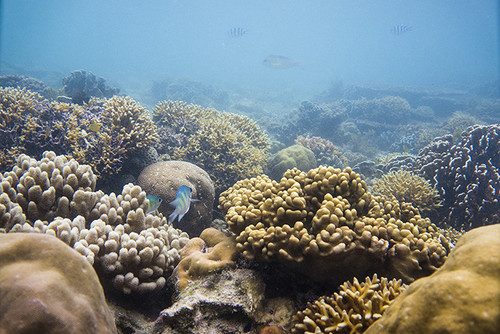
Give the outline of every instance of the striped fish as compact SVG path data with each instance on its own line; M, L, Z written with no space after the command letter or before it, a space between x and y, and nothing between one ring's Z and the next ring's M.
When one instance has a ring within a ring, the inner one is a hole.
M228 32L229 37L235 38L239 38L244 36L247 32L248 31L240 27L233 27L235 28L231 28Z
M171 202L169 204L175 208L172 214L169 215L168 222L171 223L177 219L178 223L182 219L185 214L189 211L191 202L199 201L191 198L192 194L192 190L189 186L181 185L178 189L175 199Z
M395 25L395 26L391 28L391 33L396 34L394 35L399 35L413 30L413 27L404 25Z

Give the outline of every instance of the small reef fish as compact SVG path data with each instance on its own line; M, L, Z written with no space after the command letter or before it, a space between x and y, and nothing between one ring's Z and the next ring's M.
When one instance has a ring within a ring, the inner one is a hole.
M391 33L396 34L394 35L399 35L413 30L413 27L404 25L395 25L395 26L391 28Z
M162 201L162 198L152 195L147 195L146 198L147 198L149 202L147 212L146 210L146 214L156 211L159 207Z
M263 64L268 67L274 69L288 69L299 65L300 64L296 61L284 56L280 55L269 55L263 60Z
M199 200L191 198L192 194L192 190L189 186L181 185L178 189L176 197L173 201L168 204L175 207L175 210L169 216L168 222L173 222L176 218L180 222L184 215L189 211L191 202L195 202Z
M247 34L247 30L244 29L240 27L233 27L235 28L231 28L228 32L229 37L234 38L240 38Z
M89 129L93 132L97 132L95 133L99 132L102 126L102 124L98 122L94 121L92 121L89 126Z

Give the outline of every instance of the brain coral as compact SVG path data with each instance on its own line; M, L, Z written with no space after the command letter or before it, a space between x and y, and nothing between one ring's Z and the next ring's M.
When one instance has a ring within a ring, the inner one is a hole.
M118 196L113 193L106 195L100 191L94 191L96 178L88 165L80 165L74 160L69 160L62 156L56 156L54 152L45 152L42 159L38 161L25 155L19 156L17 165L9 172L4 173L1 179L0 210L0 231L9 232L34 232L50 234L60 239L83 255L98 271L105 282L111 282L114 287L126 293L144 293L162 289L168 277L180 258L179 253L188 240L188 235L170 226L164 217L145 213L148 207L148 200L144 191L138 186L127 184Z
M182 102L165 101L160 103L153 109L153 119L157 125L162 139L158 147L159 153L169 155L172 159L189 161L199 166L208 172L215 184L216 194L230 186L243 177L254 176L262 173L262 169L266 162L269 142L267 135L261 130L255 122L244 116L222 112L216 110Z
M431 334L444 333L471 334L478 333L497 333L500 322L500 224L477 228L466 233L461 237L444 265L432 275L414 282L409 287L401 296L397 298L380 320L374 323L365 333L369 334L382 333L405 333L412 334L427 333Z
M390 277L402 278L408 282L431 273L443 263L450 249L447 241L429 220L421 218L417 210L407 203L400 206L397 202L379 203L372 198L364 181L349 168L343 170L326 167L319 167L306 173L295 169L287 171L279 183L271 180L266 175L239 181L231 188L221 194L219 207L225 214L230 230L236 234L237 247L246 258L264 261L280 261L305 273L315 280L330 280L334 277L339 279L364 274L368 271L376 269Z
M437 191L431 186L429 181L408 171L400 170L402 171L391 172L382 176L380 179L375 180L372 189L373 194L380 196L385 200L388 201L396 199L400 203L406 202L410 203L422 213L433 211L440 206L439 195Z
M407 287L401 280L389 280L383 277L380 280L375 274L371 280L368 276L364 282L359 283L355 277L352 283L348 281L340 286L339 292L330 297L323 297L313 302L308 304L306 309L298 312L294 318L295 325L291 333L349 333L351 334L362 333L374 322L381 317L389 306Z
M51 236L36 234L13 233L0 235L0 333L54 333L58 334L69 333L116 333L113 316L106 304L104 293L94 270L80 255L62 242Z

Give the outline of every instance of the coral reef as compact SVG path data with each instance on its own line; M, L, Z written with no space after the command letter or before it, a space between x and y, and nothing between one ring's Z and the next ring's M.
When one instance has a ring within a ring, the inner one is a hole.
M8 75L4 76L0 76L0 87L12 87L22 89L24 88L33 92L43 95L44 91L48 89L46 84L41 81L31 77L23 75Z
M42 159L38 161L25 155L19 156L17 165L9 172L5 172L1 178L0 211L0 232L33 232L49 234L57 237L82 254L96 269L107 282L111 282L115 288L125 293L146 293L162 289L171 272L180 259L179 253L189 239L187 234L176 229L169 225L165 217L147 214L148 200L145 193L140 187L130 184L125 186L121 194L117 196L113 193L106 195L100 191L94 191L96 178L88 165L80 165L73 159L69 160L63 156L56 156L54 152L45 152Z
M451 226L457 229L469 229L484 225L500 223L500 126L498 124L485 126L476 125L467 129L462 135L462 140L453 146L453 136L449 135L437 138L427 146L419 152L414 170L418 174L426 178L437 190L443 200L443 206L438 212L438 216L436 221L440 221L444 226Z
M406 291L394 301L382 317L367 330L365 334L386 333L407 333L411 334L424 333L497 333L500 319L500 252L500 225L496 225L477 228L464 234L459 240L456 246L443 266L432 275L412 283Z
M96 77L93 73L83 70L79 70L73 72L62 80L64 87L65 96L66 95L72 98L72 103L79 104L81 105L88 102L92 97L101 98L110 98L119 93L119 89L107 86L104 79L100 77Z
M391 172L382 176L380 179L375 180L372 186L372 194L379 196L385 201L397 200L400 204L404 202L410 203L422 213L436 210L440 205L439 195L435 189L431 186L429 181L408 171L404 171Z
M346 160L339 151L337 147L330 141L326 139L319 137L311 136L307 135L307 137L299 136L295 139L295 143L303 146L311 150L314 154L318 164L320 165L338 167L344 167Z
M320 166L305 173L295 169L287 171L279 183L264 175L239 181L231 188L221 194L219 207L225 214L230 230L236 234L237 247L246 258L262 261L277 261L286 263L287 267L299 270L315 280L349 279L353 276L365 275L372 269L388 277L402 278L406 282L411 282L416 278L428 275L442 265L450 249L449 243L429 220L421 217L416 209L404 202L401 206L396 202L376 202L367 190L365 182L349 168L343 170Z
M198 236L205 228L209 227L212 221L212 213L215 195L214 186L208 174L201 168L191 163L182 161L163 161L151 165L145 168L138 177L137 183L149 194L157 196L163 200L158 210L166 216L170 214L174 211L174 207L169 204L175 199L178 190L181 185L189 186L192 190L192 198L199 201L192 202L189 210L181 221L174 222L174 226L185 231L191 236Z
M352 283L348 281L341 285L338 293L334 293L332 297L323 297L313 302L308 304L306 309L298 312L294 318L295 325L291 333L349 333L351 334L362 333L373 323L380 318L391 304L407 287L401 280L389 280L383 277L379 279L375 274L371 280L368 276L364 282L359 283L355 277Z
M288 169L297 168L301 170L308 170L318 166L314 152L308 148L301 145L296 144L283 149L276 153L268 162L267 168L272 179L276 180L280 180L283 175Z
M158 103L153 111L153 119L158 127L160 136L167 141L160 143L157 149L160 154L168 154L172 159L189 161L196 164L208 172L215 184L216 194L226 189L243 177L255 176L261 173L266 161L269 143L267 135L259 128L255 122L246 117L219 111L181 102L166 101Z
M234 261L237 257L236 244L233 237L228 236L224 233L212 228L208 228L203 231L199 238L192 238L181 251L181 260L174 270L172 275L176 280L176 286L179 291L183 290L192 282L211 273L230 267L235 267Z
M116 333L113 315L106 304L104 293L97 276L91 265L76 252L62 242L51 236L36 234L9 233L0 235L0 333L7 333L104 333Z
M199 279L182 291L177 300L172 306L162 311L155 325L155 333L242 333L249 331L244 329L251 321L254 313L264 297L264 285L259 276L249 269L227 269L222 272Z

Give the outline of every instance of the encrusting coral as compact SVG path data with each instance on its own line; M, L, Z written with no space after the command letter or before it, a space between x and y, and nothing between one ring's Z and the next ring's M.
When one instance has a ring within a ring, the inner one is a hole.
M352 334L363 333L370 325L381 317L389 306L408 286L403 284L401 280L389 280L384 277L379 279L376 274L371 278L367 277L364 282L359 282L355 277L352 283L349 281L341 285L338 293L334 293L332 297L323 297L307 305L306 309L297 313L294 318L295 323L292 333L296 334L303 333L348 333Z
M127 184L118 196L113 193L106 195L100 191L94 191L96 178L88 165L80 165L74 160L69 160L62 156L56 156L54 152L45 152L42 159L38 161L25 155L19 156L17 165L9 172L4 173L1 179L0 210L0 232L34 232L50 234L62 240L80 253L119 290L125 293L145 293L162 289L168 277L180 258L179 253L189 239L187 234L176 229L168 224L166 218L146 213L149 203L145 192L138 186Z
M227 235L213 228L207 228L201 234L199 238L192 238L183 249L181 253L181 259L174 271L172 276L176 278L176 286L179 291L184 290L191 282L209 274L227 268L234 267L237 255L236 244L233 237Z
M367 190L366 183L349 168L343 170L320 166L305 173L296 169L286 171L279 183L264 175L254 178L242 180L221 194L219 207L225 214L230 230L236 234L237 247L245 257L262 261L280 261L303 272L315 280L348 279L353 276L366 274L372 269L389 277L402 278L406 283L434 272L444 261L450 249L449 243L430 221L421 217L417 209L406 203L400 205L396 202L377 202Z
M255 176L261 173L266 161L269 144L268 136L260 129L256 123L247 117L215 110L177 101L162 101L153 110L153 120L157 125L161 140L158 146L158 153L168 155L174 159L192 162L207 171L214 182L217 194L227 188L243 177Z
M114 318L106 303L104 293L97 276L91 265L76 252L62 242L48 235L21 233L0 234L0 333L54 333L58 334L67 333L101 333L106 334L116 333Z
M406 202L411 204L421 212L423 213L436 210L440 205L439 196L438 192L431 186L430 182L423 178L408 171L400 170L402 171L391 172L382 176L380 179L375 180L372 189L372 194L379 196L386 201L396 200L400 203Z
M416 281L390 305L386 313L364 333L371 334L382 333L386 334L405 333L412 334L427 333L431 334L446 333L469 334L497 333L500 320L500 224L476 228L464 234L459 240L445 263L440 269L430 276Z

